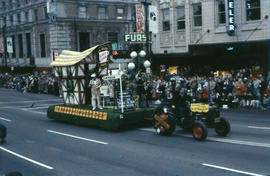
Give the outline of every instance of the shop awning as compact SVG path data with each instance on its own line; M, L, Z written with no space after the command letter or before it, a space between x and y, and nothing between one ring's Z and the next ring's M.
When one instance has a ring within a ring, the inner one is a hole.
M77 64L79 62L91 54L99 45L98 45L81 52L67 50L63 50L61 54L60 54L56 60L50 63L50 66L69 66Z

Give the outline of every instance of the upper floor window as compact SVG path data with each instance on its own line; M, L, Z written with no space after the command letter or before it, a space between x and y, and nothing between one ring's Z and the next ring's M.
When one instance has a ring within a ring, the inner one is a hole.
M218 24L224 24L226 23L226 19L225 4L225 0L218 0L217 4L218 8L217 6L218 14Z
M9 0L9 5L12 9L13 5L13 0Z
M260 0L245 0L246 2L246 19L247 21L260 20L261 18Z
M11 15L10 18L10 25L13 25L14 24L13 15Z
M108 41L110 41L112 43L117 43L118 41L118 33L116 32L108 32Z
M193 26L196 27L202 26L202 8L201 3L197 3L199 4L193 4Z
M46 5L43 9L44 15L44 19L48 19L49 18L47 8L47 7Z
M117 19L123 19L124 13L124 9L122 8L117 8Z
M4 1L3 0L2 5L3 10L7 9L6 8L6 2Z
M81 7L83 6L79 7L78 12L79 13L78 16L80 18L86 18L86 7Z
M185 29L185 8L183 7L178 7L177 10L177 30L180 30Z
M170 14L169 9L163 9L162 12L163 17L162 15L163 18L161 19L163 20L162 23L163 27L163 31L169 31L170 29Z
M3 26L6 26L7 22L7 21L6 17L3 17Z
M21 24L21 14L17 14L17 18L18 24Z
M16 1L17 7L20 7L20 0L18 0Z
M99 7L98 10L98 18L101 19L105 19L106 17L106 8L104 7Z
M35 21L38 21L38 10L36 8L34 11L34 17Z
M29 22L29 13L27 12L25 12L25 22Z

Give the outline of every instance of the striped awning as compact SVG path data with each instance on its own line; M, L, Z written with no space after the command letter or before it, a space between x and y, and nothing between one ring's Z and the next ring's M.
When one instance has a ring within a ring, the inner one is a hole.
M91 54L99 45L98 45L81 52L67 50L63 50L56 60L50 63L50 66L69 66L74 65L78 63L85 58Z

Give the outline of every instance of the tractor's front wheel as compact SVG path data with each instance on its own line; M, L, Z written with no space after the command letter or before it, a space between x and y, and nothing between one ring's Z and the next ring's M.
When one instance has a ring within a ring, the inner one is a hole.
M195 121L192 128L192 134L194 139L202 141L203 140L205 140L208 134L208 132L207 128L205 124L199 121Z
M176 120L175 116L171 113L166 113L163 112L159 113L155 113L153 117L153 123L155 130L156 128L156 133L159 135L165 135L169 136L172 135L176 127Z

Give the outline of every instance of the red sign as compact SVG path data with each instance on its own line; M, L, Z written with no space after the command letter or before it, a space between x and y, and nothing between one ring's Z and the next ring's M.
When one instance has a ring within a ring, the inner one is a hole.
M145 31L145 19L144 6L142 4L138 4L137 6L136 4L136 24L137 32L144 33Z

